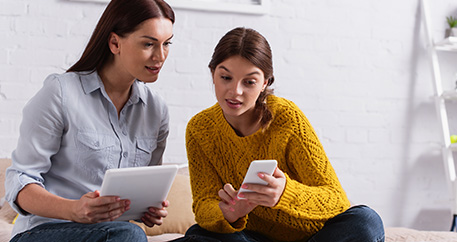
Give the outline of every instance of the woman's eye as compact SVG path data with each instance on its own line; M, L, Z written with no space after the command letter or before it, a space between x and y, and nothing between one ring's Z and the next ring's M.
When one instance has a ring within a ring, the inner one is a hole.
M166 41L163 45L168 47L169 46L173 43L169 41L167 43Z
M226 81L231 80L231 77L227 76L221 76L221 79L226 80Z
M256 81L254 80L246 80L245 84L246 83L248 85L255 85L256 83Z
M148 47L154 46L153 45L153 43L147 43L143 46Z

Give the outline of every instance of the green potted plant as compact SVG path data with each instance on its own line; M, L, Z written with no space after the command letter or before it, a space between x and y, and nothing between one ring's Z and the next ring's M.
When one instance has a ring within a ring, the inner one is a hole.
M456 37L457 35L457 18L456 18L452 16L447 16L449 17L446 17L447 22L449 26L449 28L447 28L445 34L445 38L452 37Z

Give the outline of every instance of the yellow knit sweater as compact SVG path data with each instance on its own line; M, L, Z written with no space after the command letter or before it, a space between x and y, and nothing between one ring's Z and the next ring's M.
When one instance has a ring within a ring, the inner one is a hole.
M285 99L274 96L269 96L266 103L272 112L274 118L270 126L264 132L260 130L250 136L239 137L224 118L222 110L218 104L200 112L189 121L186 132L186 142L193 198L193 209L198 224L208 230L221 233L231 233L246 229L259 232L277 241L294 241L308 238L322 228L327 220L345 211L350 205L346 195L312 127L304 115L294 103ZM251 161L261 159L274 159L278 161L278 166L286 175L286 186L284 192L277 205L272 208L258 206L246 216L231 224L224 217L218 206L219 201L218 192L226 183L232 184L235 189L239 189Z

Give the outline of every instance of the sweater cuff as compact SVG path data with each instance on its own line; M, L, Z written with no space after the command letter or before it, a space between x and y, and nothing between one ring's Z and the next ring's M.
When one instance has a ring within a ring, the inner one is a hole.
M291 178L285 173L286 181L286 185L284 189L283 193L278 202L274 207L271 208L276 209L280 209L289 208L290 206L291 201L292 201L296 198L296 194L293 191L295 190L292 186Z
M202 227L210 231L218 233L233 233L242 231L246 228L247 220L247 216L240 218L236 221L232 223L229 223L223 216L222 219L213 224L209 224L205 226L204 224L198 224Z
M235 232L239 232L245 229L246 228L247 220L247 215L245 216L240 218L236 221L232 223L230 223L230 224L235 231Z

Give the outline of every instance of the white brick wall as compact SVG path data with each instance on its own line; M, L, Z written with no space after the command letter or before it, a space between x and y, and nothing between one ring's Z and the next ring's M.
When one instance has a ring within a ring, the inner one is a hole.
M428 61L424 47L420 10L417 0L394 1L338 0L317 1L313 0L271 0L272 8L271 14L262 16L243 14L204 12L176 9L175 37L171 53L158 82L150 87L160 91L170 105L171 131L165 158L165 162L186 162L184 134L187 121L197 112L215 103L215 99L207 65L215 44L224 33L236 26L247 26L258 30L268 38L273 49L276 81L276 93L297 103L310 120L321 140L351 200L356 203L365 203L377 210L383 218L386 226L400 226L432 230L448 230L451 220L449 196L439 149L440 132L431 98L432 88ZM41 86L45 77L52 72L62 72L78 59L106 4L69 2L64 0L0 0L0 157L10 157L17 141L23 106ZM451 0L433 1L433 25L435 38L442 38L445 26L445 16L456 14L457 4ZM447 68L451 73L444 76L454 79L454 70ZM446 56L446 58L456 62L457 58ZM454 86L454 80L449 80L448 86Z

